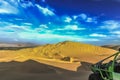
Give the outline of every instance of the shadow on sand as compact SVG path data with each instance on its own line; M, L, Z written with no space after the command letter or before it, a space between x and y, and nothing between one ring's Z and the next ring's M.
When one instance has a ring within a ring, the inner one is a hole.
M79 62L81 63L81 67L80 65L77 69L78 72L82 70L85 71L90 71L90 68L92 64L87 62Z
M44 64L31 60L27 60L29 61L22 62L18 62L14 61L10 62L4 62L0 63L0 80L87 80L87 78L90 73L90 71L86 71L86 67L85 66L89 64L84 62L80 63L83 65L79 67L78 67L76 72L70 71L63 69L59 68Z

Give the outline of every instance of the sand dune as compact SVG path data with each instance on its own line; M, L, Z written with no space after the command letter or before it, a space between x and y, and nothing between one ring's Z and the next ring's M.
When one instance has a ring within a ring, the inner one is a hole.
M54 59L61 61L61 60L66 61L64 60L73 62L76 61L74 62L79 61L77 62L82 61L83 61L87 62L85 61L92 63L96 63L94 62L101 60L99 59L103 59L103 58L112 54L116 52L115 50L104 48L100 47L87 44L86 44L75 42L65 41L67 42L63 42L56 44L51 44L40 46L34 48L22 49L17 51L13 51L11 52L9 49L8 51L6 50L0 51L0 55L1 54L3 55L1 56L0 57L2 57L3 57L3 58L4 59L8 59L6 58L5 58L2 56L6 56L7 57L7 55L12 56L11 61L12 60L24 60L22 61L29 59L35 58L37 59L42 58L49 59L53 60ZM12 53L12 55L10 54ZM94 57L91 57L92 56Z
M100 60L116 52L115 50L105 48L86 44L75 42L66 41L64 42L59 43L55 44L49 44L32 48L17 50L18 51L4 50L0 51L0 76L1 80L87 80L88 76L91 72L89 67L90 67L91 64L95 63Z

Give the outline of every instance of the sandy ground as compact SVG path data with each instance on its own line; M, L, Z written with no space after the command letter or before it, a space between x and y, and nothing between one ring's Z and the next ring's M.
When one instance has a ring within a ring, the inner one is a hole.
M32 60L27 60L29 61L21 62L14 62L16 61L8 62L4 62L0 63L0 80L88 80L88 75L91 73L88 68L87 68L83 66L79 66L77 69L77 71L73 71L67 70L61 68L55 67L48 65L46 65L42 63L37 62Z

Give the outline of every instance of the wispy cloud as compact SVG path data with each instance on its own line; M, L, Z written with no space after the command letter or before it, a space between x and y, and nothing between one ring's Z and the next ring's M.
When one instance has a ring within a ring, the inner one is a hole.
M110 33L120 35L120 31L113 31Z
M117 40L118 40L119 37L120 39L120 31L112 31L110 32L112 36L112 38L113 38Z
M95 17L91 17L84 13L80 13L82 14L72 16L74 20L81 20L88 23L97 23L97 21Z
M78 27L78 25L68 25L66 26L65 26L64 30L85 30L85 28Z
M70 23L72 20L72 18L68 16L65 16L64 19L64 21Z
M85 20L86 18L87 20L87 15L83 13L77 16L80 17Z
M97 20L95 18L89 17L86 19L86 22L91 23L97 23Z
M13 32L24 31L31 31L31 26L27 25L29 24L25 25L26 24L22 25L19 25L7 22L0 22L0 26L3 26L1 27L0 27L0 31L8 32L12 32L11 31Z
M46 32L51 30L45 30L49 28L48 27L46 24L40 24L42 25L38 25L40 26L34 29L34 30L38 32Z
M93 37L107 37L107 35L95 33L91 34L88 36Z
M34 6L32 2L28 1L25 1L20 4L23 8L27 8L33 6Z
M108 21L104 21L102 25L102 26L99 27L102 29L112 30L119 29L120 27L120 22L112 20L106 20Z
M17 7L15 7L6 1L5 0L1 0L0 3L0 14L18 14L19 10L18 11Z
M72 31L81 30L85 30L86 28L81 27L77 25L68 25L64 26L64 28L58 28L55 30L74 30Z
M32 26L34 24L25 22L24 24L23 22L23 25Z
M36 5L37 7L44 15L49 16L47 15L52 16L56 14L53 12L53 11L46 7L46 8L41 6L37 4Z
M72 16L74 20L75 19L76 19L80 18L84 20L88 19L87 18L87 15L83 13L80 13L82 14Z

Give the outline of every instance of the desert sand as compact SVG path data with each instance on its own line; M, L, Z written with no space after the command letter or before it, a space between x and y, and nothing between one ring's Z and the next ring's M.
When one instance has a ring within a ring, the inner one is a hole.
M0 53L0 80L88 80L88 77L91 72L90 69L91 64L93 64L102 59L118 51L101 47L75 42L66 41L64 42L63 42L55 44L49 44L32 48L23 49L19 50L1 50Z

